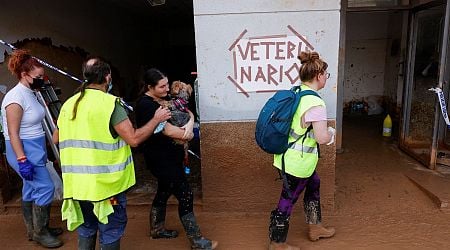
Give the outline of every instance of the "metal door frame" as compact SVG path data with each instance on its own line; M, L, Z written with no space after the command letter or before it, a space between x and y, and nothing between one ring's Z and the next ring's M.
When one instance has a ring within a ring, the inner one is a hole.
M415 53L416 49L417 27L418 29L417 20L417 14L421 11L426 10L438 5L439 5L440 0L435 3L428 4L413 9L410 22L410 30L408 56L408 64L405 82L405 87L404 98L405 104L403 108L402 129L399 144L400 148L424 164L431 169L435 170L438 144L439 128L441 127L442 121L439 103L436 98L435 105L435 114L429 162L424 162L423 158L418 157L417 155L411 152L409 148L404 145L405 131L408 131L409 127L410 110L412 93L412 84L415 60ZM439 78L437 87L443 88L444 84L444 77L446 62L449 32L448 31L449 25L450 1L447 1L445 10L444 27L442 38L440 61L439 62Z

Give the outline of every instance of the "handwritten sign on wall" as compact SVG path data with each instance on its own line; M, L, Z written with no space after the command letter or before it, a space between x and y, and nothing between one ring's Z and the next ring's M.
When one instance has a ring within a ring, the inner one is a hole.
M301 35L288 24L289 34L244 37L248 30L244 30L228 49L232 53L233 65L233 75L226 77L236 86L237 91L249 97L248 92L271 92L283 89L289 89L293 85L299 81L298 72L300 68L300 63L297 57L301 51L310 51L314 50L313 46Z

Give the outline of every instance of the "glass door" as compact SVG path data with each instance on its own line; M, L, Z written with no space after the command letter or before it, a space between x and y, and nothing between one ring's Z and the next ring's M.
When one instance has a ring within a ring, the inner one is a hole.
M445 64L447 42L448 32L444 28L448 29L448 23L446 26L446 4L442 4L437 6L417 11L413 14L410 36L409 57L405 94L401 134L400 139L400 147L431 169L435 169L439 131L439 124L442 123L440 108L434 92L428 90L433 87L445 87L443 83L443 75L442 68Z

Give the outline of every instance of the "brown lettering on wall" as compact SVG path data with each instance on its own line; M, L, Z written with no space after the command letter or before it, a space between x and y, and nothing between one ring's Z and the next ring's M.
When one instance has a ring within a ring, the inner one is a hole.
M283 77L283 72L284 66L282 65L280 65L280 69L279 73L280 72L279 77L279 81L281 84Z
M251 66L247 66L247 72L244 67L241 67L240 70L241 72L240 81L241 85L244 81L244 76L246 79L246 81L250 82L251 80Z
M293 51L296 49L296 45L290 41L288 41L287 46L287 59L293 58L295 57Z
M250 46L250 42L247 42L246 46L245 53L243 52L242 48L238 43L237 47L243 60L246 60L247 58Z
M264 46L266 46L266 59L269 59L270 57L270 47L271 45L275 45L275 42L261 42L260 44Z
M262 79L263 82L266 82L266 78L263 72L262 67L258 67L258 70L255 78L255 82L256 82L260 79Z
M286 76L289 80L291 84L295 84L299 79L298 73L297 73L300 69L300 67L296 64L298 63L294 63L285 73ZM293 78L291 75L293 72L295 76L296 75L297 76ZM294 72L291 71L295 70L294 71Z
M285 42L277 42L276 45L276 54L275 59L280 60L284 60L285 58L285 56L281 56L280 54L285 51L280 47L283 46L287 43Z
M254 48L259 46L259 43L250 43L251 47L251 60L253 61L260 60L260 58L256 56L257 52L256 48Z
M298 55L299 57L302 49L302 42L299 42L298 49L297 57Z
M268 71L267 75L268 79L268 84L274 83L272 84L278 85L278 83L273 77L273 75L277 73L278 72L277 69L270 64L268 64Z
M233 66L234 73L227 77L236 87L238 91L249 97L247 91L254 91L258 92L271 91L275 91L281 87L286 87L298 83L300 64L296 59L301 51L314 51L314 47L299 33L289 24L287 29L295 36L290 36L286 34L277 35L251 36L245 39L244 36L248 30L244 30L234 41L228 50L232 53Z

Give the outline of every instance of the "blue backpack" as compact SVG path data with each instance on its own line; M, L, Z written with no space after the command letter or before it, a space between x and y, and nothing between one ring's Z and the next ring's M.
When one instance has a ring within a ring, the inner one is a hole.
M266 103L260 112L256 125L255 138L258 145L266 152L272 154L281 154L287 151L287 149L293 145L296 141L288 143L292 120L302 97L306 95L314 95L320 98L320 96L315 92L311 90L304 90L303 92L299 86L295 86L289 90L281 90L276 92Z

